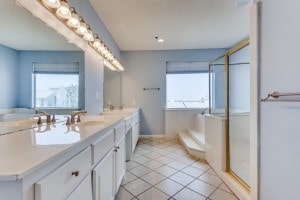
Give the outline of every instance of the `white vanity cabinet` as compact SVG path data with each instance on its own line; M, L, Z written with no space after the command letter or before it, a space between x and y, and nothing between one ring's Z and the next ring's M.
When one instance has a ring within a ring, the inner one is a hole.
M91 148L89 147L83 151L46 176L40 180L35 183L35 200L46 200L61 199L65 199L80 183L90 172L91 164Z
M126 149L125 138L125 134L119 141L116 145L115 148L115 183L116 193L119 188L123 179L124 175L125 175L126 167L126 160L125 162L126 156Z
M126 167L125 160L126 147L125 142L125 125L126 124L122 123L117 126L111 131L100 141L93 144L94 154L94 160L100 160L100 162L94 167L93 172L93 190L94 200L113 200L119 188L125 174ZM104 157L99 158L99 155L102 155L103 153L106 154ZM108 152L106 147L111 146ZM101 147L103 149L100 151L96 151ZM111 145L106 145L109 143Z
M93 190L94 200L113 200L115 195L114 182L115 166L114 168L115 162L115 154L114 149L111 149L100 162L93 170Z
M139 138L140 132L140 111L138 110L134 112L132 116L131 127L132 125L132 153L133 153L137 144Z
M91 180L92 178L90 173L79 185L68 197L66 200L93 200L92 191L92 182Z

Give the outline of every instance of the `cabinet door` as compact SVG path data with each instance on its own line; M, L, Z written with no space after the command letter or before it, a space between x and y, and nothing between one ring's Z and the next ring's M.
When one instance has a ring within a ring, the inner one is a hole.
M114 169L115 171L114 162L115 158L114 155L115 155L113 150L111 150L94 169L93 172L93 188L94 200L113 200L114 198L115 191L114 190L115 179L114 178Z
M126 166L125 160L126 158L126 149L125 140L125 136L123 136L117 144L115 148L116 156L115 168L116 170L116 180L115 185L116 193L120 185L125 174Z
M89 174L79 185L70 195L66 200L92 200L92 191L91 178L91 174Z
M132 126L132 146L131 150L132 148L132 152L133 154L138 140L139 134L139 123L140 122L136 123Z

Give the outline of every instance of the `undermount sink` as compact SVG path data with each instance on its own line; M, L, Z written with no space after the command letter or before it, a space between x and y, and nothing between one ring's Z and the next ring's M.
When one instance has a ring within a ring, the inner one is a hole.
M23 130L25 130L37 127L37 119L22 119L24 120L19 120L7 121L0 123L0 135L6 134Z
M80 126L89 126L100 125L106 123L107 120L102 116L82 116L81 119L82 121L75 124L75 125Z
M2 126L3 125L5 127L16 127L27 126L31 126L36 127L37 123L37 120L35 119L28 119L24 120L19 120L9 121L3 122Z
M81 126L90 126L99 125L105 123L105 121L101 120L91 120L87 121L83 121L76 124L76 125Z

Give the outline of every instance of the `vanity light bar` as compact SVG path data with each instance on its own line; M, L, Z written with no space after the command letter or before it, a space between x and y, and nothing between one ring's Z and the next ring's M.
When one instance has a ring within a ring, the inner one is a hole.
M74 7L70 8L67 0L38 0L45 8L53 14L61 21L65 24L75 33L87 41L90 46L99 54L104 58L104 66L114 71L124 71L123 67L119 61L112 53L110 50L98 36L99 35L94 35L89 25L85 23L82 17L79 17Z

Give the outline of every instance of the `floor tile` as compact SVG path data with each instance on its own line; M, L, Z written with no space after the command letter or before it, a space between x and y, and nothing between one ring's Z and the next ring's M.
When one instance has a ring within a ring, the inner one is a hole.
M129 170L140 165L140 164L132 160L132 161L127 162L126 165L126 170Z
M142 155L143 156L138 157L133 159L134 161L141 164L151 161L151 159Z
M165 156L175 159L177 159L183 156L180 154L176 154L178 153L170 152L172 153L165 154Z
M153 171L154 172L151 172L147 174L146 174L140 178L152 185L154 185L160 182L166 178L166 177L158 173Z
M120 187L118 192L115 198L115 200L129 200L135 197L122 187Z
M197 178L205 182L215 186L217 187L221 185L222 181L221 180L218 176L208 173L205 173L203 174L199 177Z
M214 175L217 175L215 171L211 168L206 172Z
M173 168L177 170L180 170L186 167L187 167L187 165L183 163L176 161L172 161L174 162L171 162L167 164L168 166Z
M183 187L183 186L169 179L167 179L154 186L158 189L171 196L172 196L182 189Z
M162 156L162 155L156 152L151 152L143 155L147 157L149 158L154 159L155 159Z
M153 150L156 152L163 155L170 153L170 151L165 149L159 149L157 150Z
M137 196L151 187L151 185L140 179L137 179L125 185L124 188L130 192L132 194L136 196Z
M146 191L140 195L138 197L139 200L167 200L171 197L161 191L155 188L150 188L150 189Z
M233 193L230 189L226 184L222 183L219 187L219 189L221 189L229 193L233 194Z
M191 157L185 156L183 157L181 157L177 159L178 161L189 165L190 164L191 164L197 161L197 160Z
M168 177L176 173L178 171L170 167L166 166L162 166L162 167L155 169L155 171L167 177Z
M211 200L238 200L238 198L234 195L224 191L220 189L217 189L210 197Z
M177 200L206 200L206 197L203 196L187 188L185 188L182 190L173 197L174 198Z
M199 169L203 171L206 171L210 169L210 166L202 161L198 161L193 163L192 162L191 166Z
M143 156L142 155L137 153L133 153L131 156L132 160L131 161L135 159L136 158Z
M151 170L141 165L139 166L138 166L134 168L129 171L130 172L138 177L145 175L145 174L150 172Z
M136 177L138 176L136 176L131 173L127 171L126 172L124 178L121 184L122 185L124 185L138 178Z
M216 189L217 188L213 186L200 180L197 179L195 180L190 184L187 187L192 190L198 193L207 197L209 197Z
M147 153L150 153L151 151L145 149L140 147L139 147L135 149L135 153L137 153L143 155Z
M174 161L174 159L164 156L162 156L156 159L156 160L164 164L167 164L173 161Z
M182 170L181 171L191 176L196 178L203 174L205 172L201 170L193 167L191 166L189 166L187 167Z
M195 178L192 177L181 172L177 172L177 173L169 177L169 179L170 179L184 186L185 186L192 182Z
M153 170L158 168L162 166L163 164L155 160L154 160L147 162L142 165L146 166L148 168Z
M132 161L126 163L126 174L119 191L116 200L133 200L187 200L236 200L238 199L226 185L219 178L213 170L204 160L200 160L189 155L178 141L179 140L151 139L143 139L139 141L135 152L132 156Z

